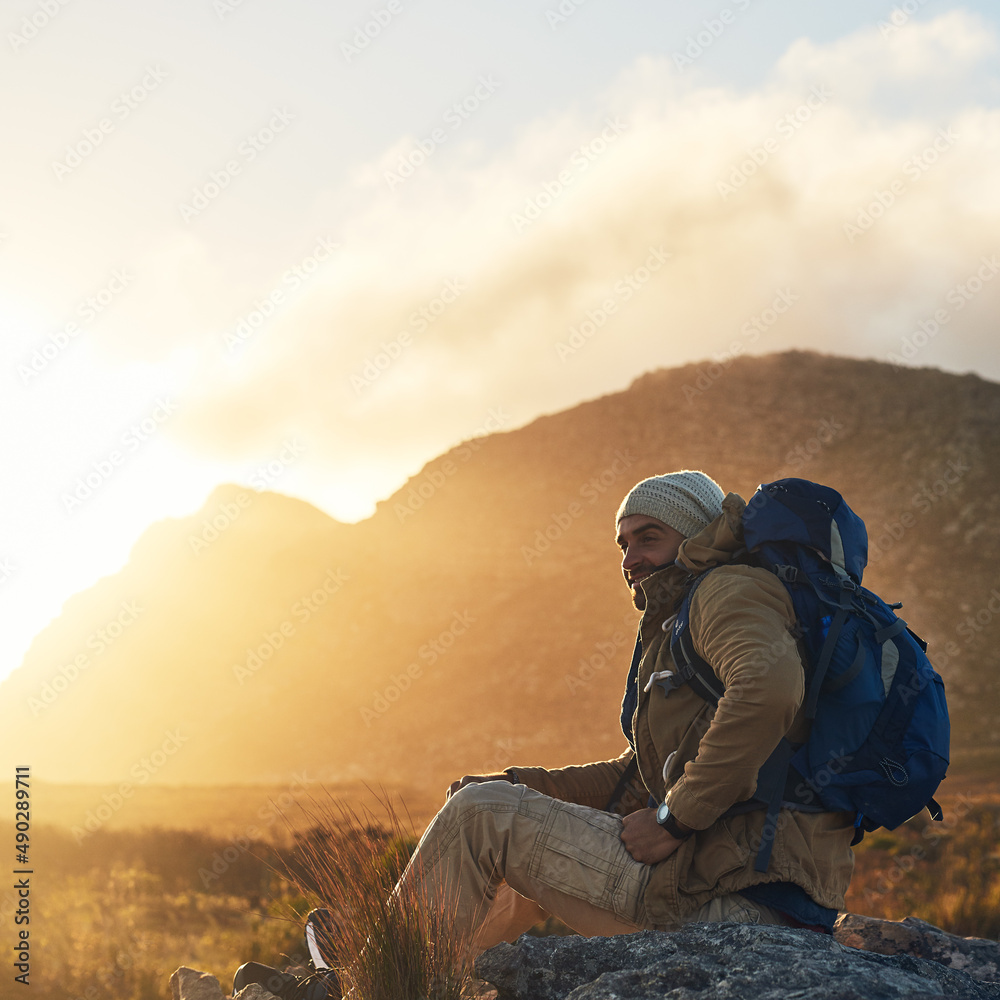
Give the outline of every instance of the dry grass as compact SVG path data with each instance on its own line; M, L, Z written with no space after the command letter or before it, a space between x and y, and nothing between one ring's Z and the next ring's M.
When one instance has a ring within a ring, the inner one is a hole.
M332 944L338 958L338 973L345 991L353 990L358 1000L459 1000L470 995L474 987L467 955L468 943L455 935L445 899L429 897L408 878L402 888L397 886L417 842L411 826L383 795L381 817L329 798L317 799L307 808L309 834L297 836L293 860L285 874L304 896L315 899L334 913L338 931Z
M215 974L228 992L236 967L249 959L281 967L303 960L302 922L310 907L328 905L340 912L344 931L339 954L360 1000L461 997L474 987L461 964L461 951L441 910L416 899L389 905L391 889L405 866L416 840L410 825L388 808L384 815L337 806L330 799L299 824L292 847L257 840L240 844L201 832L172 830L100 831L79 844L64 830L40 826L34 831L31 930L33 1000L163 1000L170 974L182 964ZM943 799L947 823L936 824L921 816L895 831L870 834L858 851L856 872L847 901L851 911L897 920L913 914L951 933L996 939L1000 931L1000 796L973 791ZM0 840L13 843L12 826L0 823ZM11 942L14 921L7 917L5 947Z
M858 849L855 873L846 901L850 911L896 920L913 915L955 934L997 939L1000 933L1000 804L996 799L964 794L943 800L945 819L941 824L931 821L925 812L894 831L881 830L868 835Z

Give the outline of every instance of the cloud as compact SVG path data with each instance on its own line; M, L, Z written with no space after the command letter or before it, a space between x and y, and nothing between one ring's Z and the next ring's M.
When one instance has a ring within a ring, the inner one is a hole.
M496 404L520 422L622 386L651 367L798 347L999 375L993 338L1000 280L994 280L1000 217L1000 113L989 95L996 93L996 36L975 17L957 10L933 20L866 30L824 46L803 39L793 44L758 88L737 93L717 86L692 69L680 74L670 58L643 57L627 70L597 106L529 123L506 149L489 154L457 133L431 146L426 135L405 136L328 198L347 208L335 258L236 352L223 350L222 330L204 354L179 429L202 449L234 452L293 431L305 435L323 470L373 497L478 426Z

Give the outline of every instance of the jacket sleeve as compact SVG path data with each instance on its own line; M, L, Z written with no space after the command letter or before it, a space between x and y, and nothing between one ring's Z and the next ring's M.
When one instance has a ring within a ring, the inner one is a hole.
M604 810L632 755L632 749L628 749L616 759L554 769L514 766L519 780L533 789L555 798ZM637 773L625 790L622 801L623 811L628 812L645 805L641 780Z
M696 753L667 795L667 803L682 823L699 830L707 828L735 803L753 796L759 769L792 725L804 696L804 672L792 630L795 619L790 599L782 583L764 570L740 566L711 573L697 589L690 608L691 637L695 650L709 663L726 688Z

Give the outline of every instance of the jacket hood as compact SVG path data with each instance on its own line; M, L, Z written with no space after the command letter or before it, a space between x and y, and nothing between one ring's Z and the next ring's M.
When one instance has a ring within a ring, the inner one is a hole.
M716 566L730 562L735 554L744 547L742 516L747 504L738 494L729 493L722 502L722 514L697 534L687 539L680 545L677 563L693 573L698 574Z

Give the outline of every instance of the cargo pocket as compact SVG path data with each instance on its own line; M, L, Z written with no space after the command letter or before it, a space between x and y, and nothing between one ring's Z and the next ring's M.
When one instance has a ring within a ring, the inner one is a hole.
M723 919L727 922L750 924L756 925L761 922L761 911L746 900L738 901L739 897L736 898L728 908Z

